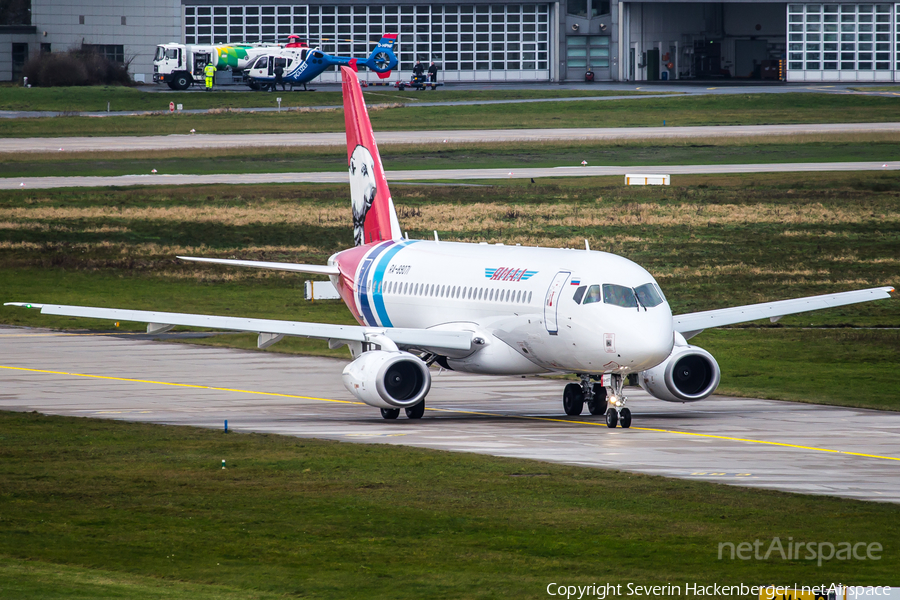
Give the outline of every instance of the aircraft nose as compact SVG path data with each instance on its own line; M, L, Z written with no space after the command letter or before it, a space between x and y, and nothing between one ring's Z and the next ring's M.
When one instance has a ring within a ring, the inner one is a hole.
M626 360L621 364L632 370L645 370L657 365L668 357L672 350L674 343L673 321L669 310L659 307L655 314L650 315L651 311L641 311L640 318L634 320L617 336L621 341L617 340L617 353Z

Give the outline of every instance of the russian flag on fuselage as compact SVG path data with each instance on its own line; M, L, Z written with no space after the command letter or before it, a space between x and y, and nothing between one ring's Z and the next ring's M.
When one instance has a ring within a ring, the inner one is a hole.
M341 67L342 74L345 120L355 245L361 245L385 240L402 238L400 229L387 183L359 82L353 70L347 67Z

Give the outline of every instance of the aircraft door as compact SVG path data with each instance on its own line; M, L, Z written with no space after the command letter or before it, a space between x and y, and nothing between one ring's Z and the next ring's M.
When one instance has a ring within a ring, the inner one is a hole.
M253 63L249 70L249 77L260 77L265 75L264 69L267 69L268 63L268 56L261 56Z
M561 271L556 274L549 287L545 298L544 311L544 321L546 329L550 335L557 335L558 331L558 306L563 287L571 274L569 271Z

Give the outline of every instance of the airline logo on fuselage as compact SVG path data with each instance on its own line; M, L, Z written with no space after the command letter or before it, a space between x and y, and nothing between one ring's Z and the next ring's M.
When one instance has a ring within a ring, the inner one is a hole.
M503 267L499 268L485 268L485 277L493 281L525 281L529 279L534 275L538 273L538 271L527 270L523 268L512 268Z

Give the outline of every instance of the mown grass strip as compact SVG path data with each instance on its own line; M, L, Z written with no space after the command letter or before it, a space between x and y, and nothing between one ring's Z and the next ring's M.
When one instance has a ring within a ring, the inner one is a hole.
M53 564L63 565L58 573L70 574L73 590L88 582L92 591L115 590L121 584L133 596L145 587L157 597L246 593L260 597L275 594L315 597L470 598L545 597L548 583L725 583L818 582L822 573L815 561L770 559L745 561L718 558L719 543L792 538L796 541L880 542L884 547L881 560L827 562L830 578L878 586L898 570L894 541L900 532L896 506L822 497L814 497L526 461L389 446L348 444L265 435L238 435L206 430L0 412L0 473L5 484L0 500L0 555L12 558L0 572L5 590L11 582L36 597L51 595L64 583L48 572Z
M105 86L26 88L15 85L0 85L0 111L43 111L84 112L113 111L169 111L169 102L183 105L184 109L276 108L275 94L224 88L208 93L198 88L191 91L172 91L163 85L129 87ZM617 90L515 89L491 90L460 90L447 86L435 93L426 95L412 91L404 92L390 88L363 91L367 103L404 103L456 101L509 100L618 96L657 94L678 94L678 91ZM342 106L342 96L338 85L330 84L313 93L290 92L278 94L283 108L318 106Z
M439 123L442 129L485 129L618 127L641 126L737 125L758 125L788 123L894 122L900 119L900 108L894 98L875 96L802 93L787 93L655 98L639 98L626 100L526 103L514 105L443 106L425 107L387 105L369 108L374 131L411 131ZM191 129L204 133L334 132L345 130L342 109L304 110L277 113L169 114L94 118L76 117L5 119L0 122L0 137L20 137L188 134Z

